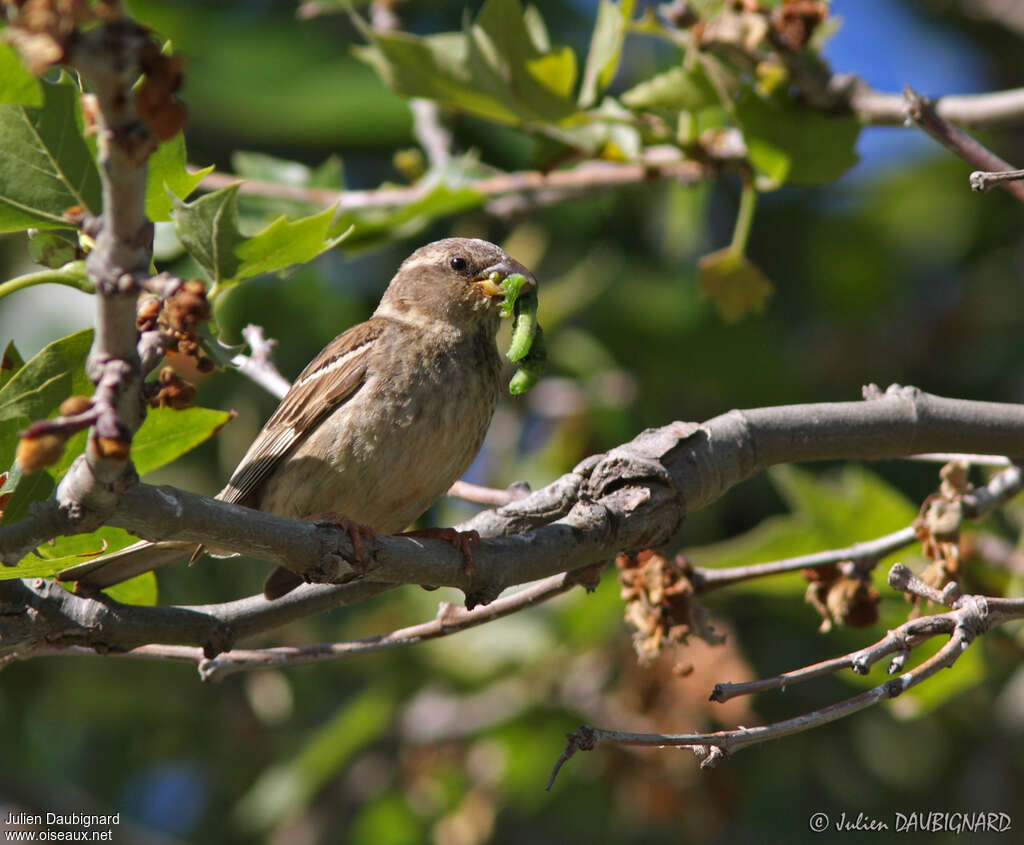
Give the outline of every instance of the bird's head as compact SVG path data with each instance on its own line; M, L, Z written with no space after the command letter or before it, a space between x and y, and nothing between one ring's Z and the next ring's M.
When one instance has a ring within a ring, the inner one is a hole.
M526 289L536 286L536 281L528 269L510 257L499 247L483 239L449 238L431 243L415 251L401 266L382 297L376 314L407 319L423 318L449 323L463 330L484 326L497 330L502 291L497 285L508 276L518 272L526 278Z

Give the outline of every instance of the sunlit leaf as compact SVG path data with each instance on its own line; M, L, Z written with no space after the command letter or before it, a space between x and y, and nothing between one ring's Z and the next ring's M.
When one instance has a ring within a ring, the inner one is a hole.
M170 194L180 200L185 200L196 188L204 176L213 170L213 165L191 173L186 166L186 150L183 132L160 145L147 162L146 214L152 222L171 220L172 202Z
M3 353L0 357L0 391L7 383L24 365L24 361L17 349L13 340L10 340L5 348Z
M538 37L540 26L535 16L529 23L518 0L488 0L473 23L463 32L423 36L365 31L371 46L355 48L358 56L375 68L388 85L404 96L427 98L505 124L534 124L544 132L578 111L571 97L577 74L575 54L567 47L552 49L546 42L546 33Z
M700 257L698 264L698 280L702 293L712 301L725 321L731 323L737 322L750 314L762 311L765 303L775 290L772 284L756 266L743 255L725 248Z
M21 477L3 510L3 514L0 525L6 525L14 523L29 514L29 507L33 502L45 500L52 494L55 486L53 479L46 470L38 470L26 476Z
M348 234L332 235L337 228L332 225L334 209L330 208L309 216L293 220L282 216L251 237L244 236L238 226L237 185L232 185L201 197L190 203L175 200L173 217L179 238L213 283L220 286L230 285L259 274L282 270L292 265L309 261L341 242Z
M91 344L93 332L89 329L78 332L49 344L13 375L0 390L0 467L9 467L14 457L18 430L38 419L44 418L51 414L63 400L74 394L91 394L93 388L84 374L84 362Z
M678 66L640 82L621 96L622 102L629 107L641 109L652 108L664 108L687 111L696 111L718 103L718 97L705 72L699 64L690 69Z
M384 237L393 238L410 236L421 230L434 219L462 212L480 206L484 200L482 195L468 188L451 188L439 184L420 199L406 205L344 214L338 221L340 225L350 225L354 226L345 244L347 248L360 247L377 241Z
M92 557L121 549L133 543L138 542L138 538L117 527L103 526L92 533L58 537L38 547L35 552L25 556L16 567L0 567L0 579L27 577L52 577L61 570L69 566L86 562Z
M45 103L39 108L16 104L0 104L0 148L5 152L0 158L0 232L20 231L26 228L66 228L68 223L61 217L65 209L75 205L96 214L100 206L100 190L98 173L89 149L80 132L77 110L78 88L66 79L57 84L43 84Z
M131 457L140 476L169 463L213 436L233 417L231 412L195 407L180 410L161 408L150 410L143 424L132 439Z
M904 496L881 478L858 466L847 466L835 477L823 477L788 465L776 467L769 471L769 477L789 506L791 513L767 518L749 531L721 542L684 550L695 566L729 568L783 559L848 545L906 527L917 515L917 508ZM806 583L798 573L761 579L736 584L732 589L769 593L803 594ZM885 571L885 560L878 568Z
M635 0L622 0L617 4L609 0L600 0L582 80L578 102L581 108L588 108L596 102L599 95L610 84L618 68L627 25L632 16Z
M112 586L106 588L102 591L123 604L154 606L157 602L158 592L156 575L153 571L144 573Z
M43 106L43 93L39 79L25 68L15 50L5 42L0 42L0 103L9 103L35 107Z

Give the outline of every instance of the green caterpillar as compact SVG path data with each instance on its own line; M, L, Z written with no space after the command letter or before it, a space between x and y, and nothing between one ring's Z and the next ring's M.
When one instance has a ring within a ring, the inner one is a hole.
M519 296L526 279L519 273L508 276L499 284L505 294L500 309L501 317L514 314L513 333L507 357L519 365L509 384L510 393L518 395L532 388L543 373L546 357L546 352L541 329L537 320L538 301L535 289Z

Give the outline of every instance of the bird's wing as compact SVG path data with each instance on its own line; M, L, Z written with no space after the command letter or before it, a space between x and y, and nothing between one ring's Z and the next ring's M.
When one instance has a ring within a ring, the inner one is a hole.
M251 446L228 483L216 498L232 503L245 504L268 478L283 458L327 416L356 393L365 381L368 357L373 344L389 322L383 318L372 318L339 335L303 370Z

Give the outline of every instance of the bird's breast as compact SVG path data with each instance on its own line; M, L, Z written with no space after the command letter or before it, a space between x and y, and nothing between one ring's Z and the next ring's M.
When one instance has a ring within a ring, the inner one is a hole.
M394 533L407 527L465 472L479 450L491 421L500 388L501 363L493 340L442 336L424 345L420 355L408 355L409 349L383 348L370 365L364 385L305 438L265 483L260 508L297 519L334 511L383 533Z

